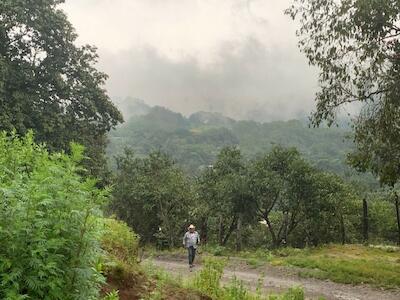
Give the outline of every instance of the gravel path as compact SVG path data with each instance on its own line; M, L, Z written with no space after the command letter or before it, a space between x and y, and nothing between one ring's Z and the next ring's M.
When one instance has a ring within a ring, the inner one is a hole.
M322 296L327 300L400 300L400 290L392 291L374 288L364 285L353 286L353 285L340 284L332 282L300 277L290 268L277 267L268 265L254 269L247 266L243 260L237 259L231 260L224 272L223 282L227 282L234 276L241 280L250 288L254 290L257 286L259 279L263 277L263 287L267 293L282 292L293 286L303 286L306 295L306 299L318 299ZM195 272L189 272L186 261L183 257L170 257L164 256L150 259L156 266L161 267L172 274L187 277L193 276L198 269L201 268L201 264L195 268Z

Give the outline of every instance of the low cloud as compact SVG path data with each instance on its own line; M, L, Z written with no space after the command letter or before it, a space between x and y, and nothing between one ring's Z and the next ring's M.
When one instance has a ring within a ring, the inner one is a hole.
M200 110L220 112L237 119L252 119L263 121L289 119L307 115L314 106L313 97L315 89L316 75L312 69L304 66L306 62L301 55L281 48L268 48L253 38L248 38L244 43L226 42L220 46L214 62L206 65L201 64L195 57L188 57L178 61L170 59L151 47L122 51L118 54L102 53L101 68L109 74L108 89L111 96L119 99L128 96L142 99L152 105L161 105L185 114L189 114Z
M115 99L130 97L142 99L152 105L161 105L186 114L201 110L220 112L237 119L253 119L263 121L295 118L301 116L308 115L314 106L313 98L317 83L316 71L309 67L303 54L299 52L295 35L296 25L282 11L290 5L291 0L119 0L68 0L63 7L80 35L78 43L89 43L98 46L100 56L99 67L111 76L106 85L110 95Z

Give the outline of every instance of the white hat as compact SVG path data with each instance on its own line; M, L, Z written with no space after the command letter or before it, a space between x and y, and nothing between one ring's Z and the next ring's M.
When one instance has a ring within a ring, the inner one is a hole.
M188 228L189 229L195 229L195 227L192 223Z

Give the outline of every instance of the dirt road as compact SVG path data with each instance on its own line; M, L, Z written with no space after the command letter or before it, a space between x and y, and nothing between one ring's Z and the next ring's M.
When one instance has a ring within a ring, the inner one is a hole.
M263 275L263 287L267 293L282 292L293 286L303 286L306 295L306 299L318 299L323 296L326 300L400 300L400 291L391 291L374 288L364 285L355 286L335 283L328 281L323 281L315 279L303 278L299 277L293 269L272 266L268 265L254 269L250 267L242 260L231 260L224 272L223 282L227 282L234 276L243 281L250 289L255 289L259 280ZM184 257L169 257L165 256L150 259L156 266L161 267L172 274L187 277L193 276L196 272L189 272L186 261ZM200 270L201 264L194 269Z

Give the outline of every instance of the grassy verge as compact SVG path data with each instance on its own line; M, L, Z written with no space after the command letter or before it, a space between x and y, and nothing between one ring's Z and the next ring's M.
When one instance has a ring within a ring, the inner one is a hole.
M306 277L311 277L325 280L328 279L338 283L355 284L369 284L377 287L390 288L400 288L400 249L396 247L386 246L341 245L330 245L325 247L300 249L286 248L270 251L266 250L248 251L244 251L237 253L231 253L228 249L219 247L208 247L207 252L213 255L231 257L235 256L243 258L249 266L258 267L268 263L272 265L281 266L297 267L301 268L299 275Z
M368 247L357 245L333 245L327 247L312 249L308 249L301 251L289 251L283 256L276 256L272 260L272 264L280 264L299 267L303 269L300 273L300 275L322 279L329 279L335 282L353 284L369 284L375 286L389 288L400 288L400 251L393 248L382 248Z
M153 290L148 294L143 297L143 300L179 299L191 299L195 300L199 299L204 300L212 300L209 296L191 287L184 281L182 277L178 276L174 276L160 268L154 266L151 262L147 261L141 265L142 268L147 275L155 284Z

